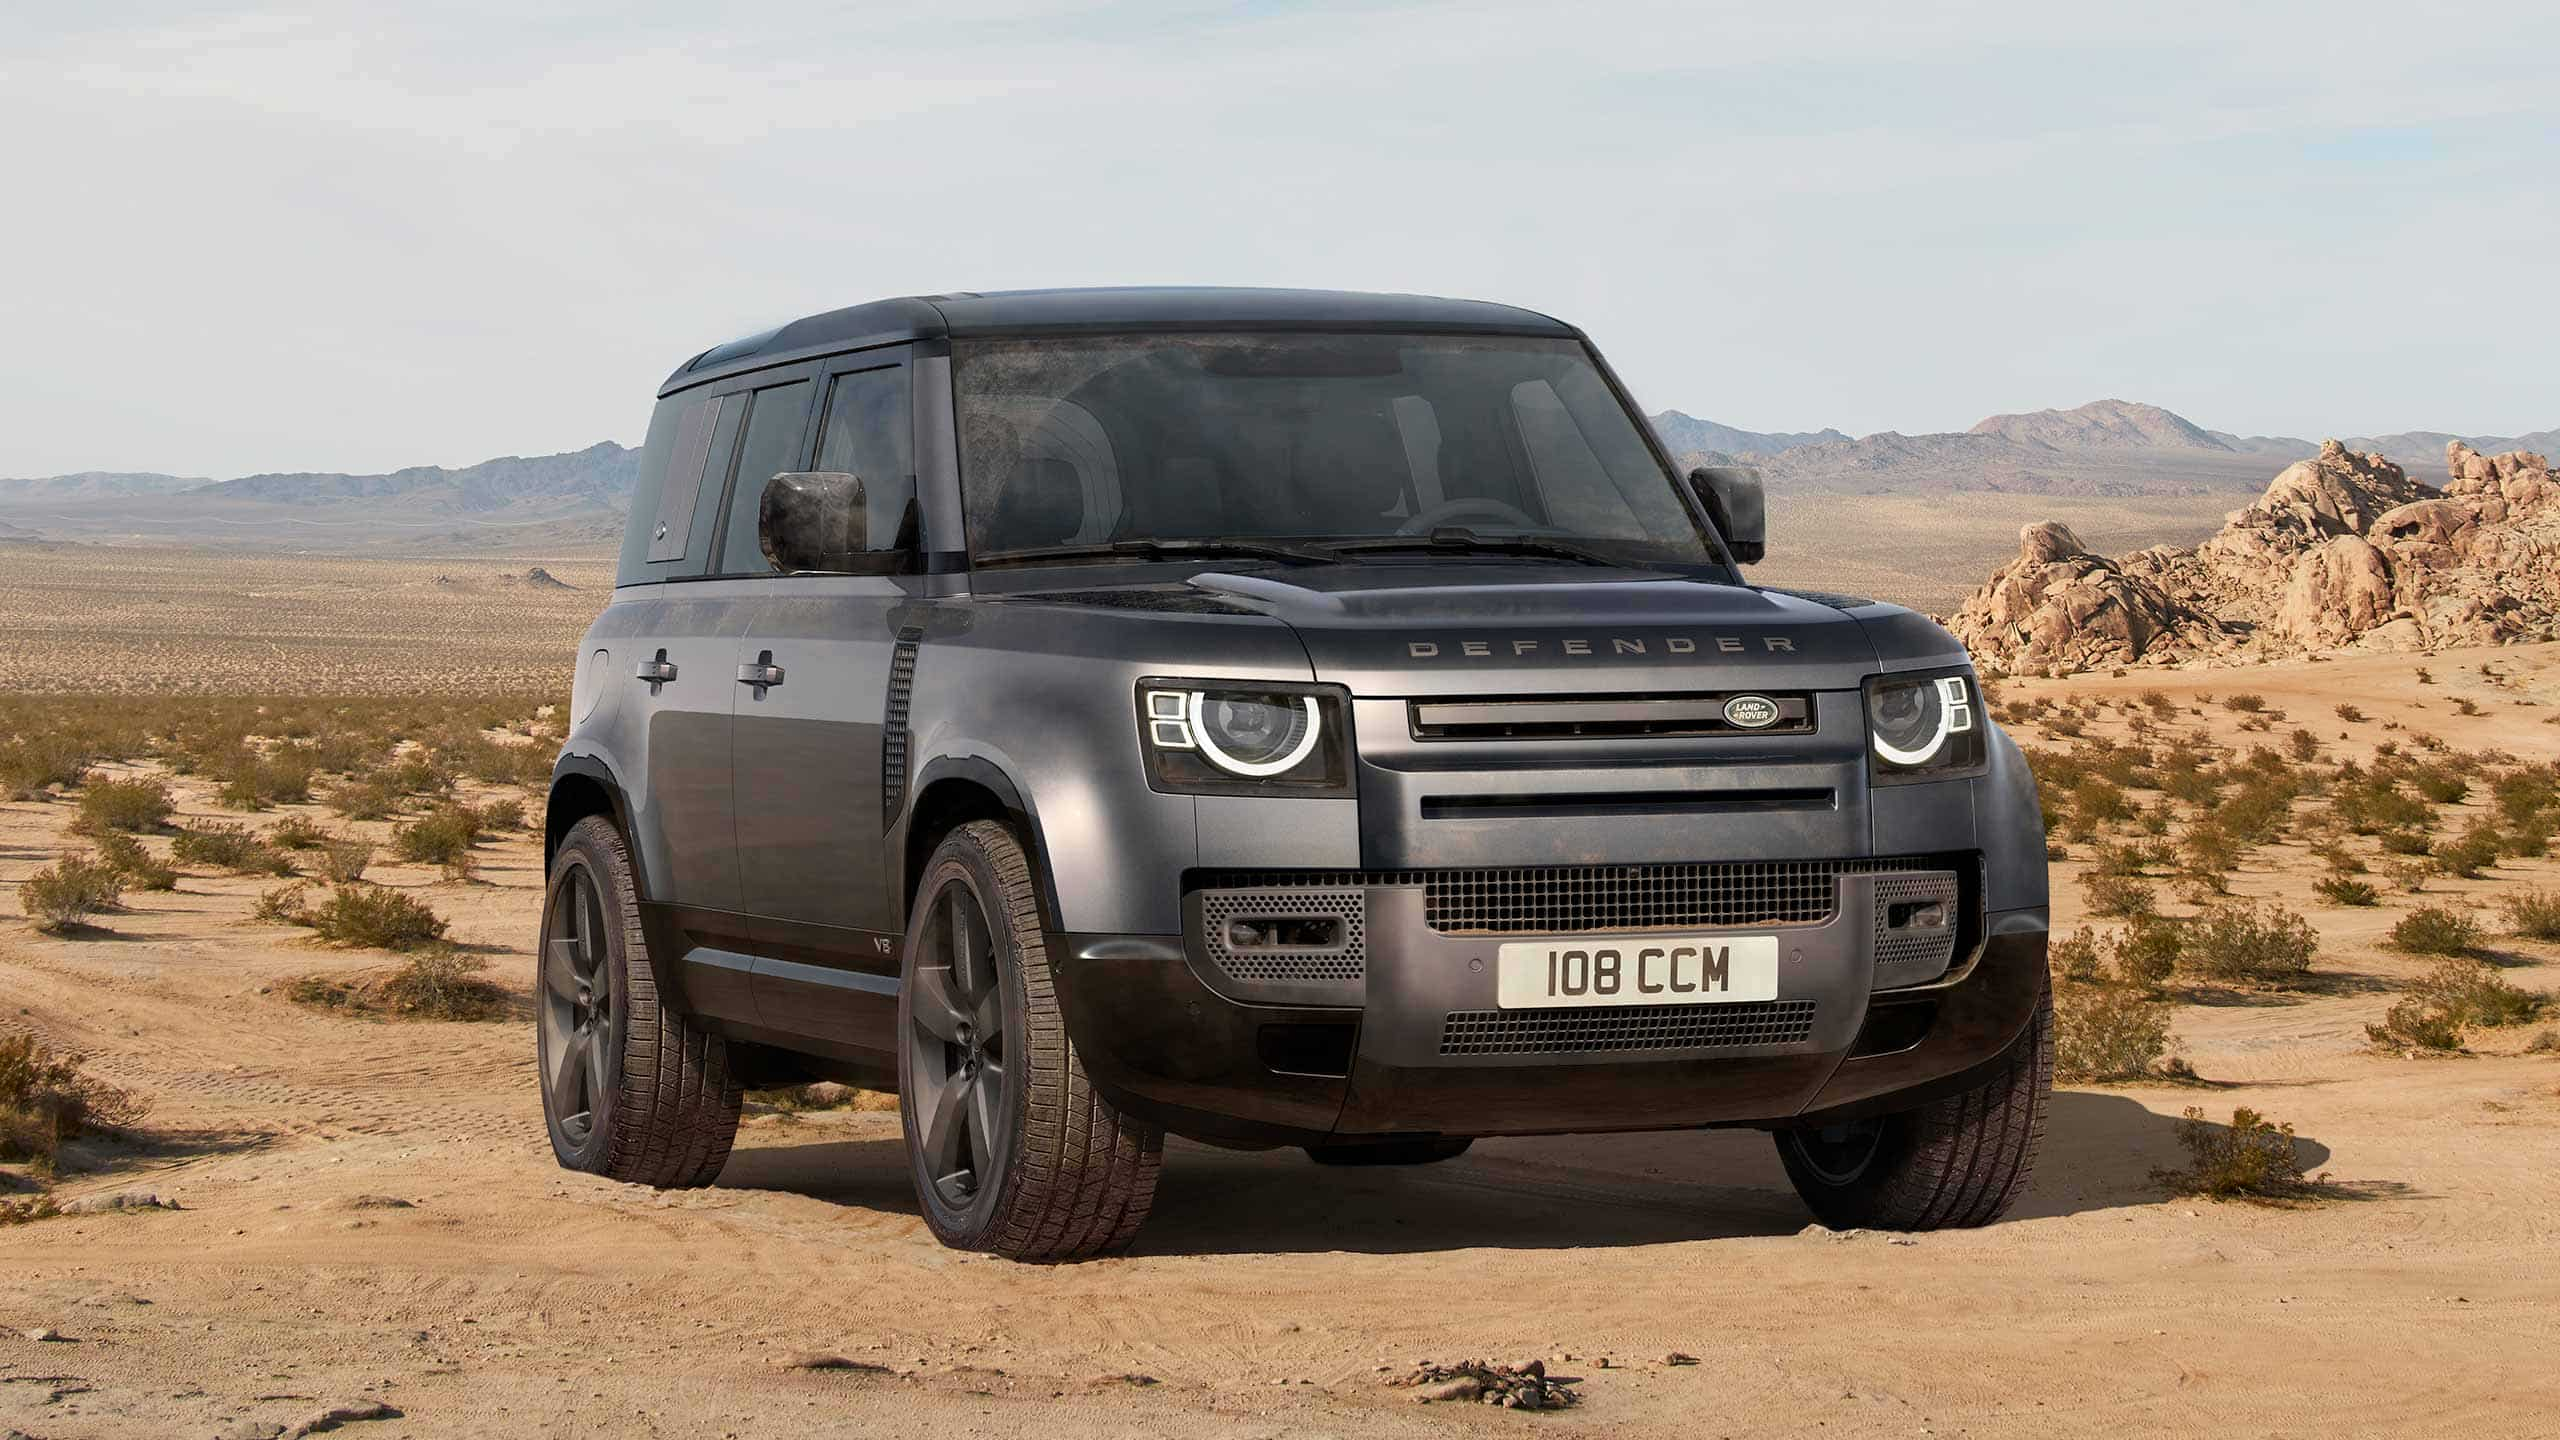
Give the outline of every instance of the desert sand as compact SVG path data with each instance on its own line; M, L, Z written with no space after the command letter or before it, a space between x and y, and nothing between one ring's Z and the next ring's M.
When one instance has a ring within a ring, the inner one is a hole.
M2559 1431L2560 1060L2503 1033L2466 1055L2413 1061L2373 1053L2362 1034L2421 964L2380 944L2408 896L2363 912L2318 907L2305 893L2317 863L2290 843L2251 854L2233 885L2310 913L2323 936L2316 988L2179 1006L2175 1029L2200 1083L2065 1088L2056 1095L2034 1191L2008 1222L1980 1231L1896 1237L1811 1231L1763 1136L1748 1131L1486 1142L1452 1164L1402 1171L1320 1170L1295 1151L1239 1155L1175 1142L1155 1217L1127 1258L1028 1268L939 1249L915 1215L893 1112L752 1113L717 1187L665 1195L557 1170L541 1129L530 1022L383 1022L298 1008L273 990L287 976L378 968L388 956L317 949L298 931L248 918L265 881L188 872L175 893L133 893L99 931L61 939L0 919L0 1023L30 1028L153 1104L140 1139L75 1145L58 1196L150 1191L183 1206L0 1226L0 1429L40 1438L262 1435L338 1404L371 1399L400 1413L343 1429L351 1437L526 1435L1294 1436L1560 1432L1676 1436L2531 1435ZM2560 645L2006 685L2002 698L2165 691L2228 744L2262 740L2209 698L2248 688L2348 753L2418 731L2532 760L2559 757ZM2176 1116L2246 1104L2292 1124L2335 1198L2289 1208L2171 1198L2150 1172L2180 1162ZM476 881L384 862L372 877L428 899L519 997L529 991L540 888L536 839L519 833L484 845ZM1384 1381L1417 1360L1531 1358L1582 1379L1580 1408L1540 1415L1414 1402ZM66 847L69 803L0 804L0 895ZM2429 884L2428 901L2473 904L2560 876L2543 858ZM2498 940L2505 974L2532 989L2560 987L2560 946ZM2055 867L2056 928L2081 922L2076 860ZM182 823L217 816L206 781L178 778ZM2345 699L2372 717L2355 726L2326 718Z

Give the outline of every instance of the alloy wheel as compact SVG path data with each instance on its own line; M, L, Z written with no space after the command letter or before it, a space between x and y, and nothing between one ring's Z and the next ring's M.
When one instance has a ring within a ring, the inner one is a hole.
M993 1189L999 1177L1005 1121L1019 1069L1006 1026L1002 984L990 928L972 887L956 877L936 895L912 976L903 1092L912 1111L923 1172L943 1206L966 1212Z
M571 865L552 895L543 944L541 1009L543 1078L547 1106L571 1150L583 1150L594 1133L597 1115L608 1085L608 1059L618 1041L618 1022L607 955L601 894L593 874L585 865Z

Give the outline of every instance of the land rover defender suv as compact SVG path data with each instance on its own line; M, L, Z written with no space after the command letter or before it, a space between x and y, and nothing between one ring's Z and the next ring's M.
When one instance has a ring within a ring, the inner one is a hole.
M748 1088L830 1080L896 1092L921 1215L944 1244L1025 1259L1076 1259L1126 1246L1150 1209L1166 1133L1233 1148L1297 1147L1327 1165L1445 1162L1482 1136L1763 1128L1813 1213L1831 1226L1927 1228L1992 1222L2026 1187L2050 1088L2047 874L2033 780L1988 713L1967 655L1937 624L1891 604L1749 584L1766 542L1759 478L1740 468L1681 472L1580 331L1521 308L1405 295L1133 288L905 297L818 314L688 359L658 392L612 598L585 639L550 800L537 1026L543 1108L562 1165L653 1186L707 1185L722 1171Z

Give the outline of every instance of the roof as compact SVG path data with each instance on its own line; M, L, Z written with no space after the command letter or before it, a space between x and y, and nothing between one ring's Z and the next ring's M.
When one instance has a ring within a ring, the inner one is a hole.
M1344 291L1218 287L1125 287L972 292L886 299L812 315L708 349L679 367L660 390L662 394L726 373L865 345L950 337L1162 330L1358 330L1575 336L1575 327L1534 311L1488 302L1415 295Z

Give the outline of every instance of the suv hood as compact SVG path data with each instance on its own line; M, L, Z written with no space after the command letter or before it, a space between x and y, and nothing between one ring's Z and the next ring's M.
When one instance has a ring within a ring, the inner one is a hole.
M1650 571L1436 563L1245 574L1205 573L1189 584L1272 616L1298 632L1319 680L1339 684L1364 697L1850 689L1881 669L1963 661L1963 650L1938 627L1899 607L1693 580ZM1891 636L1885 655L1870 625Z

